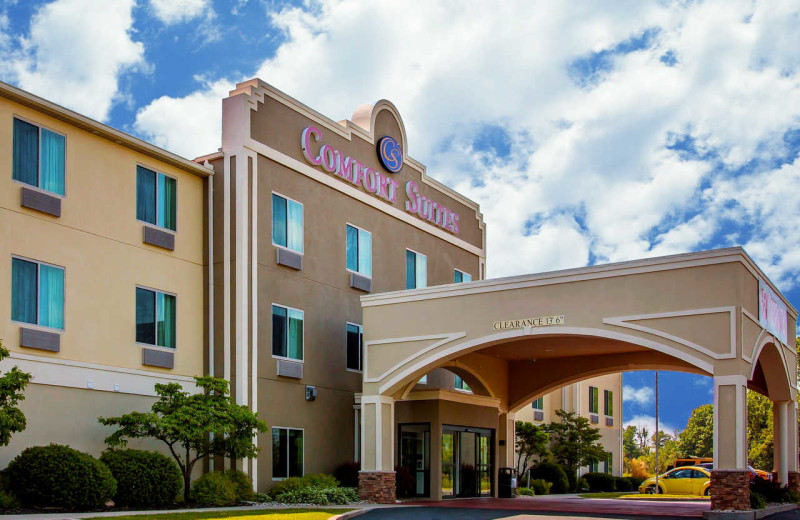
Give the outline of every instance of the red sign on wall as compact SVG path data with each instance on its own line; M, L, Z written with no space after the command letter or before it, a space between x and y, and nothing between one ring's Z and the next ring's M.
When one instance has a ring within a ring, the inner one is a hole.
M763 281L759 280L759 324L785 345L788 345L788 327L787 308L774 291L767 285Z

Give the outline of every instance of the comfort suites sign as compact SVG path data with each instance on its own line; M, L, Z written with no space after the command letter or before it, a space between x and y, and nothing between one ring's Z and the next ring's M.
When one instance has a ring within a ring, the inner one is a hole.
M370 166L344 154L329 144L319 144L321 140L321 131L315 127L306 127L301 134L301 145L304 158L308 163L342 179L391 204L397 203L400 184L390 176ZM418 184L409 180L403 188L405 197L404 206L406 211L437 226L455 234L459 233L459 215L443 205L420 194ZM402 168L403 155L399 144L392 138L387 136L380 139L377 144L378 159L387 171L393 174L399 172Z
M770 287L761 280L759 280L759 321L760 325L777 338L781 342L785 345L788 345L788 326L787 309L781 300Z

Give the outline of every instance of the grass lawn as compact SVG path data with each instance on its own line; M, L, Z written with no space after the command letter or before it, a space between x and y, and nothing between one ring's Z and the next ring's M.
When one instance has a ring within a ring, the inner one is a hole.
M629 495L631 492L598 492L596 493L586 493L578 495L580 498L601 499L618 498L624 495Z
M269 510L247 511L239 510L226 512L222 511L212 512L181 512L146 515L135 515L114 517L114 520L195 520L199 519L210 520L245 517L249 520L326 520L333 516L345 513L352 510L348 509L286 509L282 510Z

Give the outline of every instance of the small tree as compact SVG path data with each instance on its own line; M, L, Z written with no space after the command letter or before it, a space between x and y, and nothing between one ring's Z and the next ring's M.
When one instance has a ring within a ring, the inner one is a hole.
M158 399L153 405L150 413L132 412L119 417L99 418L101 424L120 427L104 441L111 447L125 447L130 438L155 438L165 443L176 461L183 475L184 485L184 500L189 496L192 469L199 460L214 455L236 458L253 458L259 452L252 439L254 432L266 432L266 424L245 406L236 404L230 396L228 382L223 379L208 377L195 377L196 384L203 392L194 394L184 391L178 383L156 384L155 389Z
M705 457L711 457L713 453L713 405L709 404L705 404L693 410L689 419L686 427L679 435L679 441L678 450L681 456L688 457L692 456Z
M23 431L26 427L26 419L23 412L17 407L18 403L24 399L23 391L31 379L31 374L23 372L15 366L4 374L0 375L0 447L9 445L12 434ZM0 362L11 354L5 349L0 340Z
M548 444L551 436L544 429L544 427L539 427L530 422L516 421L516 442L517 464L517 474L521 476L527 472L534 457L541 460L549 455Z
M579 416L572 412L567 412L563 410L557 410L556 413L560 421L551 423L545 426L552 439L551 449L554 456L560 463L567 467L572 474L576 476L579 467L605 460L607 454L599 441L601 437L600 430L591 426L587 418Z

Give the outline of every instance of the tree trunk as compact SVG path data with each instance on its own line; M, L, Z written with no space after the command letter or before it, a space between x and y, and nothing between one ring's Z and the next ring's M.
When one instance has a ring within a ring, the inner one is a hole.
M192 470L188 469L184 471L184 501L185 503L189 501L189 497L191 481L191 471Z

